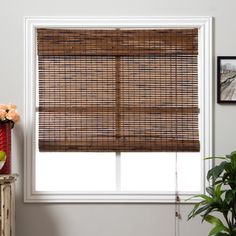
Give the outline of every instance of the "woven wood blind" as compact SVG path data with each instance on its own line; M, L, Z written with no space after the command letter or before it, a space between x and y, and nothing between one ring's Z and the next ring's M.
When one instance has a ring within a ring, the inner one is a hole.
M199 151L198 114L198 29L191 29L56 29L37 29L37 44L39 76L39 151L114 151L118 152L135 151L169 151L173 152L186 151Z

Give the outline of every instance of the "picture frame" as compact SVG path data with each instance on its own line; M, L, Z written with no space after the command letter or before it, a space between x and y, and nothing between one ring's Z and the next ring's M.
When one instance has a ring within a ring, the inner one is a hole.
M236 103L236 56L218 56L217 59L217 103L226 104L232 104Z

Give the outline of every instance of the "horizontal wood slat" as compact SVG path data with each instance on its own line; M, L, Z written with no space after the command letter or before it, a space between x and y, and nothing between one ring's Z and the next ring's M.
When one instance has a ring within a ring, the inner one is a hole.
M103 29L41 29L37 29L38 55L38 66L39 76L38 83L39 105L39 151L48 151L153 151L194 152L200 149L198 126L198 29L127 29Z
M156 152L176 152L176 146L179 152L185 152L189 149L189 152L198 152L200 147L199 146L199 142L195 141L187 141L183 142L170 139L165 141L161 140L152 141L148 141L144 138L136 142L127 142L127 140L121 141L112 141L110 142L106 140L104 142L100 142L94 145L94 141L82 141L79 143L76 141L71 141L67 142L63 141L57 141L45 140L44 143L40 143L40 149L45 149L48 151L55 151L55 150L63 152L71 151L75 152L78 151L87 152L88 150L91 152L107 152L107 150L114 152L147 152L147 151L151 152L155 151Z
M195 114L199 113L199 108L197 107L168 107L146 107L142 106L144 107L120 107L120 112L131 113L137 113L135 114L144 113L153 113L157 114L166 113L171 113L175 112L176 114L179 113L191 113ZM65 112L76 113L81 113L85 112L88 113L111 112L115 112L117 108L113 107L86 107L88 106L80 107L72 107L74 106L68 107L48 107L44 106L46 107L39 107L38 111L41 112L55 113L56 112L60 113L62 112L67 113Z

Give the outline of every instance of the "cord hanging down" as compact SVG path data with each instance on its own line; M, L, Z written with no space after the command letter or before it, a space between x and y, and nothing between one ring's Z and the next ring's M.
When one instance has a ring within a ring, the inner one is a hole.
M180 210L180 201L181 203L180 197L178 191L178 156L176 152L175 159L175 236L180 236L180 229L179 222L182 218Z

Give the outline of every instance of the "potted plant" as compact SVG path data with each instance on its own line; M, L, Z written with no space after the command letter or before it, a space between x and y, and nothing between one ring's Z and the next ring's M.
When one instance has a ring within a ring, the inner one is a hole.
M210 186L206 188L207 196L206 194L202 194L195 196L201 199L201 201L195 204L194 209L189 213L188 220L194 217L197 215L201 215L202 221L206 221L212 224L213 226L212 230L209 232L208 236L236 236L236 151L233 151L230 155L226 155L226 157L217 157L205 158L208 159L220 159L222 160L220 164L215 166L209 170L207 175L207 179L210 183ZM222 217L219 218L211 214L215 212L220 213Z

